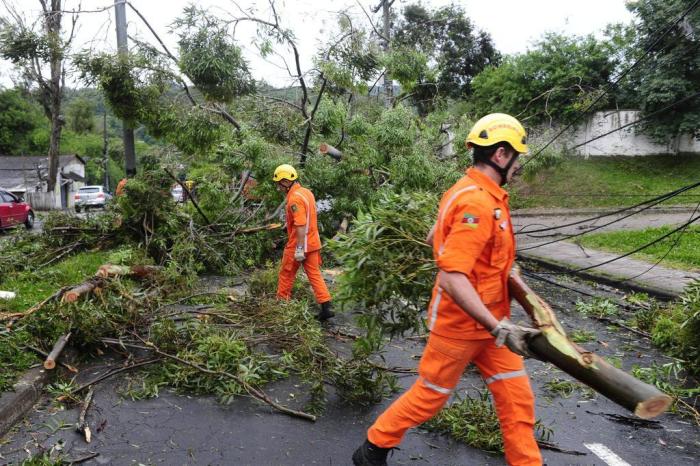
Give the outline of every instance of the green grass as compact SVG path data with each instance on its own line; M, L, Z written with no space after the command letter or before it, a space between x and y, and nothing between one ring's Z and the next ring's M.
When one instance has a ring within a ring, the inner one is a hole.
M82 282L87 278L95 274L99 266L106 262L109 252L85 252L72 256L57 264L35 271L25 271L5 276L0 282L0 289L15 292L18 297L9 301L0 301L0 312L21 312L51 295L61 287Z
M17 297L9 301L0 301L0 312L21 312L42 301L63 286L80 283L94 274L99 266L106 262L109 252L83 252L54 265L35 271L26 271L8 274L0 279L0 289L17 292ZM17 325L13 330L0 335L0 392L9 390L19 375L33 364L39 361L35 354L24 349L24 345L32 340L32 336L24 329Z
M700 180L700 156L680 155L674 156L616 157L566 158L564 162L555 167L542 170L529 182L522 179L516 181L511 188L513 195L512 204L514 208L543 207L562 207L569 208L602 207L631 205ZM700 187L669 200L668 204L692 204L700 201Z
M676 228L672 226L663 227L634 231L625 231L584 235L578 239L578 243L586 247L617 253L623 253L631 251L660 237ZM700 271L700 226L690 226L681 237L678 242L668 254L661 264L667 266L688 270ZM663 257L676 240L678 235L674 234L656 244L631 256L654 263Z

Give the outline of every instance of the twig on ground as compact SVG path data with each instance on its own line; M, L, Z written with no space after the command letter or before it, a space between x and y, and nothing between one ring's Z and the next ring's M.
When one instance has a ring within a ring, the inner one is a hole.
M308 420L315 422L317 416L307 413L291 409L284 406L274 401L263 391L251 385L237 375L224 371L217 371L211 370L194 363L164 352L151 343L144 340L137 334L132 334L146 346L142 347L164 357L194 368L206 374L221 376L222 375L232 379L238 383L253 397L269 405L282 413Z
M95 387L91 386L85 399L81 410L76 428L77 432L78 432L84 435L86 443L91 443L91 431L89 426L86 420L86 415L92 400L94 393L94 388Z
M87 388L108 378L119 373L130 370L150 364L157 362L162 360L162 358L154 358L148 360L137 362L127 366L119 368L104 374L91 381L87 382L71 391L71 394L75 394L80 392Z

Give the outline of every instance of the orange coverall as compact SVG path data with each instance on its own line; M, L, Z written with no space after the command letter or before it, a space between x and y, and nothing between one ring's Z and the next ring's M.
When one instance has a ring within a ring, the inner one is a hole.
M311 191L303 187L298 182L293 184L286 196L286 221L288 240L283 253L281 268L279 274L277 294L278 298L287 300L291 298L291 294L298 267L302 265L312 287L317 303L321 304L331 300L331 296L323 279L320 268L322 262L320 254L321 246L320 238L317 226L317 218L315 198ZM296 227L305 227L304 244L304 251L307 259L300 263L293 258L297 244Z
M474 361L493 397L504 440L506 462L510 465L539 465L543 463L534 436L534 398L522 358L504 346L497 348L489 331L463 311L441 287L437 278L427 316L430 336L418 367L419 379L384 412L368 430L368 441L384 449L397 446L407 430L428 420L438 413L450 397L467 365ZM440 204L433 245L434 256L441 271L465 273L486 306L498 320L510 316L510 299L507 282L515 254L515 244L508 205L508 194L490 178L474 168L470 168L463 177L444 194Z

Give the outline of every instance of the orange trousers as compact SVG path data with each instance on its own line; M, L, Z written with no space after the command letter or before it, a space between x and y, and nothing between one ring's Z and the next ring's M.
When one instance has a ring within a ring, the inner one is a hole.
M302 265L312 287L317 303L321 304L331 300L331 296L326 285L321 273L321 266L322 262L319 250L306 253L306 258L303 262L299 262L294 259L294 249L285 248L283 254L281 267L278 280L277 297L284 300L290 300L297 271L300 265Z
M505 457L508 465L542 465L542 459L534 437L534 425L535 421L534 398L527 375L524 369L523 359L505 347L497 348L493 339L477 340L459 340L431 334L418 367L419 379L378 418L368 431L368 440L379 447L388 448L397 446L408 429L419 425L436 415L447 401L468 364L473 361L478 368L493 397L504 441Z

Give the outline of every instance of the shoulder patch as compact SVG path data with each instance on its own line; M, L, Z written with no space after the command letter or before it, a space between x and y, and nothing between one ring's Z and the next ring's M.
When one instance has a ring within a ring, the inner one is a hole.
M479 221L480 221L479 217L469 213L465 213L462 220L462 223L473 229L479 228L478 227Z
M291 207L291 211L295 213L297 212L298 208L296 204L292 204Z

